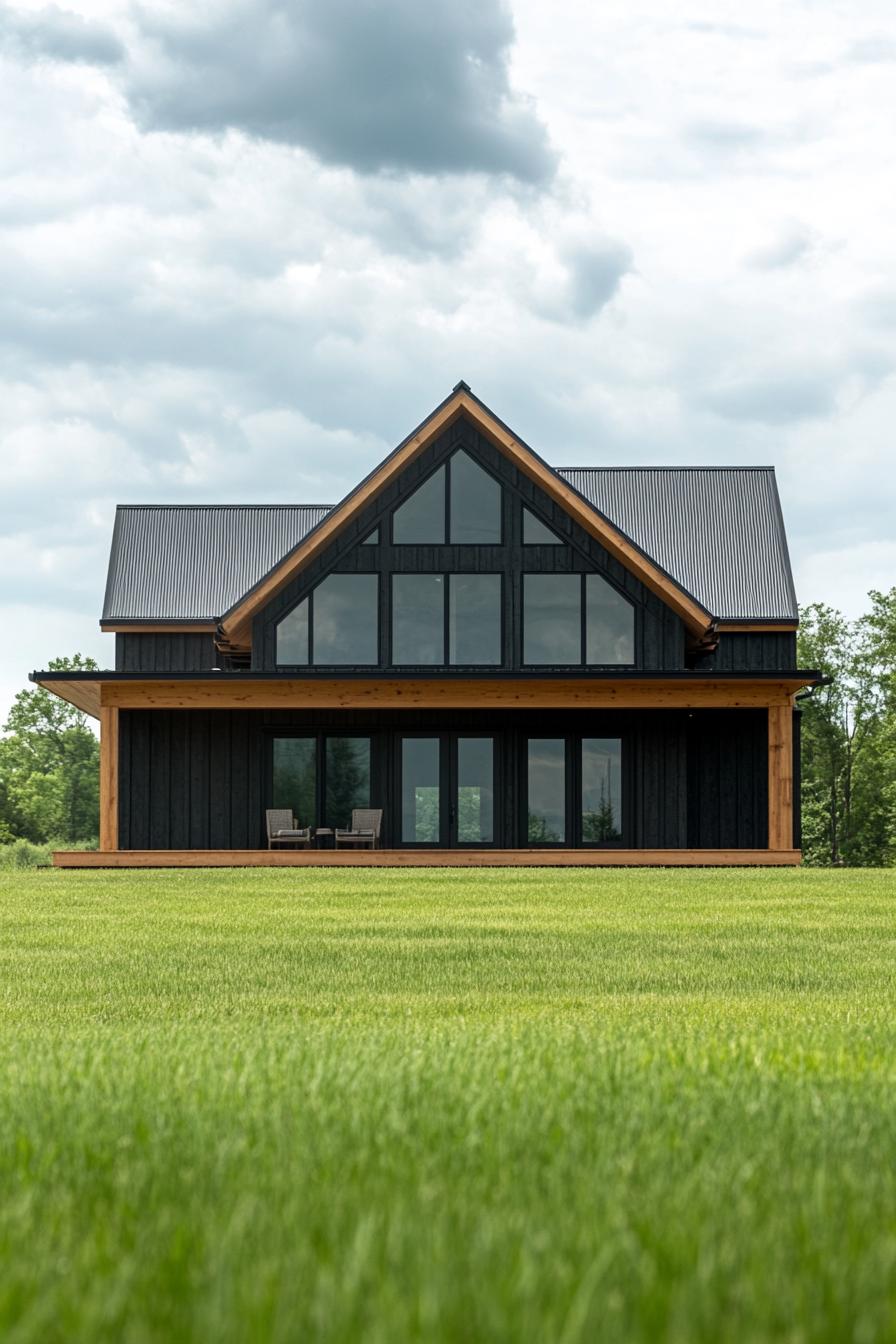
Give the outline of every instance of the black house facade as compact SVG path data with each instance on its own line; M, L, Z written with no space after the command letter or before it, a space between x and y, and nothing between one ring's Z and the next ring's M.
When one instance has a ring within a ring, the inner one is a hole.
M798 693L818 677L796 666L797 609L774 473L770 468L552 468L461 385L338 506L121 506L115 523L102 627L116 635L115 670L99 673L34 673L33 679L99 717L101 728L101 838L97 855L58 855L59 863L576 863L798 863ZM326 849L329 835L361 807L382 812L379 846L366 851ZM264 817L270 808L289 809L312 842L268 850Z

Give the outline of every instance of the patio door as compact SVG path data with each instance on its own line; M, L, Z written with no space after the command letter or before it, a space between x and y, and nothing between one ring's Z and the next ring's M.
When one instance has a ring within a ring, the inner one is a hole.
M406 734L398 738L398 767L400 810L399 842L402 846L457 847L488 847L496 845L496 740L493 736L477 734Z

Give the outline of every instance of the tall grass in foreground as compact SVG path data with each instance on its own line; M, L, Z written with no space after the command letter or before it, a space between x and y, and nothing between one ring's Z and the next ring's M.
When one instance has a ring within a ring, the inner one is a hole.
M896 872L319 871L250 873L50 873L0 876L0 1336L6 1341L565 1341L875 1341L896 1338Z

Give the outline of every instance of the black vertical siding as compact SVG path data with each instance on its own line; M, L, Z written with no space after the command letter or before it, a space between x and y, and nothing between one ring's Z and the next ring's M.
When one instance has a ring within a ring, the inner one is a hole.
M697 667L702 671L786 671L797 667L796 632L740 632L726 633L722 631L716 651L698 662Z
M768 711L761 710L717 710L695 711L687 715L687 784L688 848L766 848L768 843Z
M618 712L613 715L507 712L500 714L392 712L373 717L359 711L316 715L312 722L298 711L127 711L121 711L120 845L124 848L255 848L264 844L263 810L270 805L270 739L278 733L336 731L370 734L374 741L372 792L375 803L384 805L384 844L398 843L399 801L396 791L395 736L400 730L435 733L496 731L502 734L496 785L496 816L502 827L500 843L509 847L524 844L521 792L524 736L582 735L622 736L624 756L624 845L636 848L761 848L767 845L767 716L764 710Z
M257 848L262 842L262 789L259 752L260 732L250 730L250 720L260 716L241 711L131 711L120 712L121 775L119 823L121 848Z
M116 670L136 672L207 671L219 665L217 652L212 634L172 633L119 633L115 635Z

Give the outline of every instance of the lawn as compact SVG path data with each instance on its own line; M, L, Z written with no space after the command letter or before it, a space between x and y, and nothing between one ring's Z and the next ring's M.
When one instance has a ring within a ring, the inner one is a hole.
M280 1341L682 1341L854 1341L860 1344L896 1338L896 872L530 870L0 874L0 1335L6 1344Z

